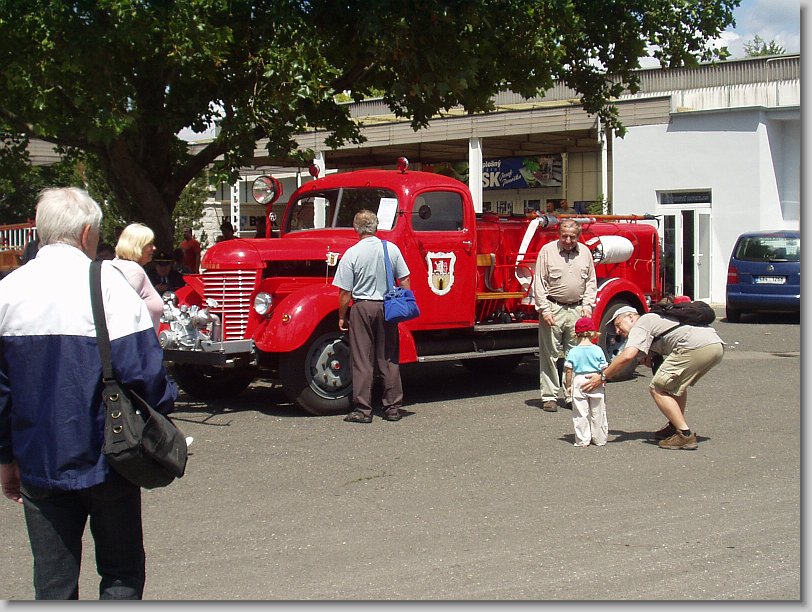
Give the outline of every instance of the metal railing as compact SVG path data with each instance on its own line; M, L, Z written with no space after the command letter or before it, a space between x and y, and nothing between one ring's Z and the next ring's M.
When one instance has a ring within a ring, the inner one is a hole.
M27 243L37 237L36 228L32 223L22 223L18 224L4 225L0 226L0 250L9 250L22 251Z

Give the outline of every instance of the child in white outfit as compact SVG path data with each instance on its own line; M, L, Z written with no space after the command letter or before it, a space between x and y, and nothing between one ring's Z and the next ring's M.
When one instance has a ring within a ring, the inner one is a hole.
M573 422L576 440L573 446L586 448L592 442L599 447L605 445L608 437L608 426L604 393L605 385L600 386L588 393L581 390L581 385L586 379L586 374L601 373L608 365L602 349L591 341L599 335L591 318L582 316L576 323L575 330L579 343L568 352L565 359L565 383L572 398L573 414Z

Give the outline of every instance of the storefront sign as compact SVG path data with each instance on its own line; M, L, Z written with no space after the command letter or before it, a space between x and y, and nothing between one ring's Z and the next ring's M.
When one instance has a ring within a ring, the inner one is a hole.
M484 190L517 189L543 187L560 187L562 183L562 159L560 154L544 156L502 158L483 161L482 174L482 185ZM464 162L446 163L423 166L423 170L453 177L464 182L468 180L468 164Z

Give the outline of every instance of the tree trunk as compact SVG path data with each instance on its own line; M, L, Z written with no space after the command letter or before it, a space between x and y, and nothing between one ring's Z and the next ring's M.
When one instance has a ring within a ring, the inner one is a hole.
M174 228L172 214L180 193L167 193L167 186L159 184L150 179L157 178L147 176L142 167L129 153L123 139L117 139L99 156L102 165L109 176L109 183L120 203L123 213L129 222L140 222L151 228L155 235L155 245L157 249L171 252L174 246ZM172 182L172 177L165 174L165 182Z

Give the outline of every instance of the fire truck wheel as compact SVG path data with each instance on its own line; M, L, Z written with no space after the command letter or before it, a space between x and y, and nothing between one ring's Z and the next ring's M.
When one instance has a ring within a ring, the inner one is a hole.
M192 397L199 400L212 400L232 397L244 391L255 378L255 370L245 369L227 369L185 364L173 364L168 370L179 387Z
M298 350L280 356L280 373L284 390L289 399L299 405L308 413L315 416L331 416L349 412L351 405L352 380L349 347L342 333L322 327L315 332L308 341Z
M503 375L508 374L515 370L521 362L523 357L522 355L505 355L501 356L460 360L462 365L471 372L478 375L490 374Z
M631 306L640 309L638 305L621 300L614 300L608 305L604 311L599 328L600 334L598 344L603 350L607 360L609 363L625 346L625 339L621 336L617 335L613 321L615 312L622 306ZM613 377L613 380L620 381L632 378L638 364L634 360L621 372Z

